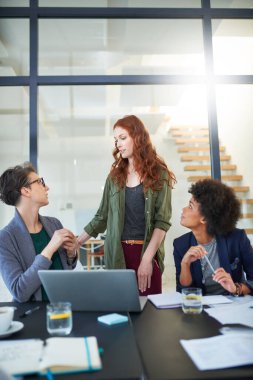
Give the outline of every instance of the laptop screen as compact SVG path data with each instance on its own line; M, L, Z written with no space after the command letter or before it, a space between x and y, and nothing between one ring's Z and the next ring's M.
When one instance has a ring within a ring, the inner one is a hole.
M135 271L133 270L124 269L124 270L96 270L91 271L55 270L39 270L38 274L50 301L55 302L66 301L71 302L73 310L88 311L110 311L133 312L141 311L144 306L146 298L140 300Z

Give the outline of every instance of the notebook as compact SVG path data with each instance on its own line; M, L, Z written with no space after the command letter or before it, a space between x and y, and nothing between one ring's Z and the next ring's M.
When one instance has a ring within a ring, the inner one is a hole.
M72 310L77 311L95 311L136 312L141 312L147 301L147 297L139 297L139 293L137 283L135 271L133 270L123 269L125 270L106 270L86 271L58 270L39 270L38 274L50 301L51 302L67 301L72 303Z
M53 374L64 374L78 372L84 372L97 371L102 369L102 365L101 361L96 337L90 336L81 338L71 337L59 337L49 338L45 341L38 339L32 339L5 341L0 341L0 367L6 371L9 375L25 375L35 373L42 375L49 372ZM53 378L52 376L47 378Z

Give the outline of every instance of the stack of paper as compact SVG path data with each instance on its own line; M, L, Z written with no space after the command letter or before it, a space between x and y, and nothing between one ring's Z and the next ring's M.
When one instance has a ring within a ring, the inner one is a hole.
M253 328L253 305L250 303L237 303L235 302L230 305L226 305L215 308L205 309L206 313L217 320L222 324L240 324L248 326Z
M181 307L182 301L182 297L181 293L177 292L173 292L169 293L165 293L153 295L148 295L147 298L158 308L172 308Z
M169 293L165 293L153 295L148 295L148 299L158 308L172 308L181 307L182 301L182 297L181 293L177 292L173 292ZM215 296L204 296L202 297L202 301L203 305L208 305L232 303L234 301L232 301L226 297L221 295L216 295L218 296L213 295Z
M185 350L199 370L209 370L226 368L239 366L253 364L253 335L246 336L245 334L225 334L227 335L222 335L204 339L182 340L180 342Z

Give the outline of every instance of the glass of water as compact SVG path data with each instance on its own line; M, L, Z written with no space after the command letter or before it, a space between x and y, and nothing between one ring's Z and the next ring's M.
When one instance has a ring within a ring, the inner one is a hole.
M67 302L58 302L56 303L51 303L47 305L47 331L52 335L62 336L70 334L72 330L72 314L71 303Z
M182 309L185 314L199 314L201 313L203 308L202 303L202 289L200 288L183 288L182 291Z

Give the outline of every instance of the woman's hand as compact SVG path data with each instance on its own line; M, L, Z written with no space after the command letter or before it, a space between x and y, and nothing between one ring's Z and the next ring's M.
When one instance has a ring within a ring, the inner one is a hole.
M213 275L213 280L217 282L225 289L229 292L233 294L236 292L236 287L234 282L229 272L228 274L223 268L218 268Z
M77 242L79 249L81 245L85 243L89 238L90 240L90 234L89 236L85 230L84 230L81 235L78 236L77 241Z
M51 259L53 255L61 246L66 249L72 250L73 249L74 250L76 246L76 237L70 230L63 228L62 229L56 230L53 235L49 243L48 244L41 253L44 256L51 260Z
M150 241L142 257L137 273L139 290L142 292L146 291L147 289L151 287L151 279L153 271L153 259L162 241L164 240L166 233L165 231L158 228L155 228L152 234L151 240Z
M185 254L181 262L181 270L179 278L180 284L183 286L190 286L192 283L192 277L191 273L190 268L191 263L196 261L196 260L200 259L207 253L203 246L197 245L199 246L192 246Z
M69 236L69 238L64 241L62 245L63 248L67 250L72 250L76 249L77 245L77 239L75 235L71 236Z
M203 256L207 253L203 246L199 245L195 246L192 246L186 253L183 258L181 263L190 265L193 262L199 259L203 258Z
M146 291L147 288L150 288L151 284L151 279L153 271L153 263L151 259L151 261L146 259L143 257L139 266L137 274L138 278L138 282L139 290L142 292Z
M62 246L67 252L68 257L71 258L75 257L77 253L78 247L79 249L76 236L74 236L74 238L70 240L63 243Z

